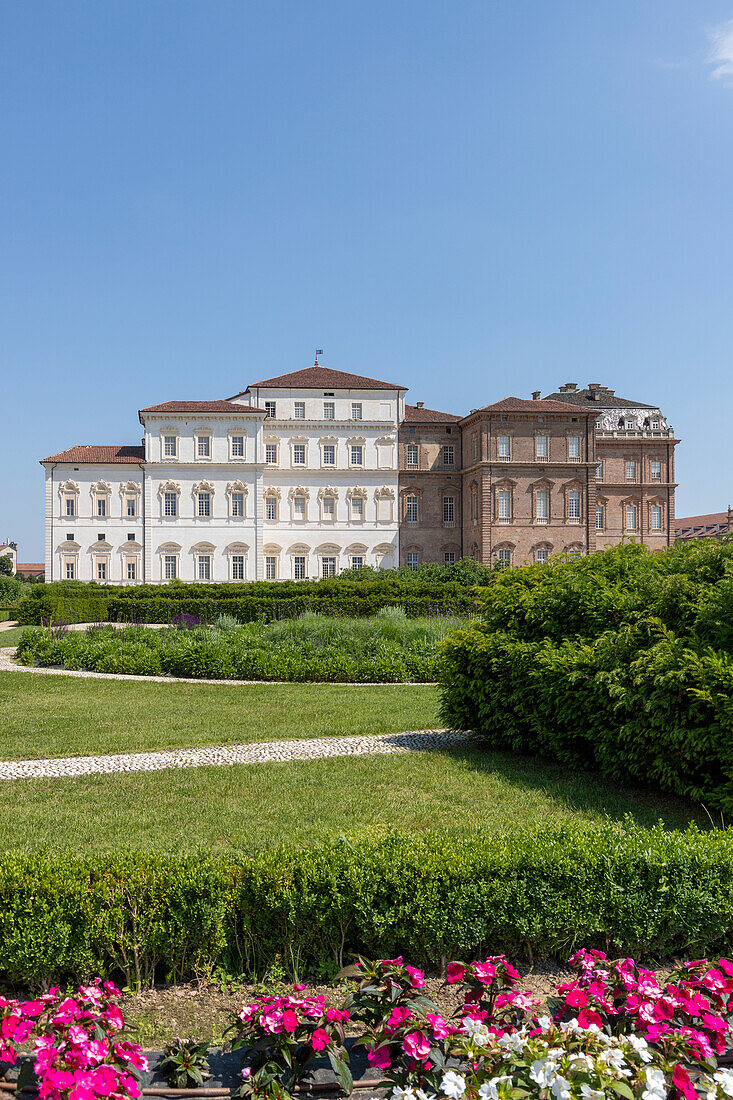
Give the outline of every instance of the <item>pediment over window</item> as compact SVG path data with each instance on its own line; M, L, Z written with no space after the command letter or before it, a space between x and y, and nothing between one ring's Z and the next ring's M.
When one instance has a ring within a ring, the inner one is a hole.
M346 495L347 499L367 499L368 493L364 487L352 487L347 490Z
M141 487L139 483L130 481L120 483L120 492L128 494L139 494L141 491Z
M96 553L100 552L105 553L109 553L113 548L111 544L106 540L97 540L89 547L90 553Z
M214 494L215 490L215 485L207 480L202 480L202 481L194 484L192 491L194 494L205 493Z
M541 541L534 544L530 549L534 552L538 550L545 550L552 551L553 547L553 543L549 541Z
M395 492L393 488L384 485L383 487L375 489L374 495L375 499L386 499L395 500Z
M225 547L225 552L228 554L246 554L249 550L249 545L242 542L232 542Z
M392 554L396 548L390 543L383 543L377 545L373 548L375 553L380 554Z
M240 480L234 480L236 481L227 483L227 493L241 493L246 496L248 493L248 486Z
M337 488L330 486L324 486L319 489L318 494L318 499L321 500L325 497L332 497L337 500L339 493Z
M281 489L278 487L273 487L271 486L264 489L264 498L272 497L276 498L279 502L281 499Z
M516 547L516 543L509 541L501 541L503 542L496 543L493 548L495 552L502 549L505 549L513 551Z
M99 494L110 494L112 490L111 484L103 480L100 480L91 486L91 492Z
M58 547L58 553L78 553L81 548L78 542L71 540L64 540Z
M165 493L173 493L180 494L181 490L180 484L170 480L165 482L160 483L158 493L161 495Z
M72 494L79 494L79 484L72 480L68 480L59 484L59 493Z
M315 547L316 553L322 555L329 555L340 554L341 549L338 545L329 543L323 543Z
M584 481L578 478L574 478L569 480L562 483L562 489L567 490L583 489L584 485Z
M501 490L511 490L517 486L517 482L509 478L502 478L494 483L494 488Z
M179 553L181 549L180 545L174 542L166 542L158 546L157 551L158 553L171 554Z
M303 497L306 501L310 501L310 490L306 487L298 486L296 487L291 487L288 493L289 499L292 500L297 497Z
M528 487L531 490L551 490L553 487L553 482L546 478L542 478L530 483Z
M346 552L353 554L362 554L367 552L368 548L366 545L359 543L353 543L346 547Z
M202 541L191 546L191 551L196 554L211 554L215 552L216 548L213 544L207 541Z
M139 552L143 550L142 544L135 540L129 540L124 543L118 548L120 553L135 552Z
M280 545L272 543L268 543L263 546L263 554L268 555L276 555L281 553L282 549Z
M292 555L301 555L310 553L310 549L309 545L301 543L296 544L292 545L288 548L288 553Z

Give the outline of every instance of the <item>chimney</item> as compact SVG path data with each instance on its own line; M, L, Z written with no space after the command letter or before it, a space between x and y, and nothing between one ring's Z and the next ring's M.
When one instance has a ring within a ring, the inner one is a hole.
M559 386L560 392L573 392L577 390L577 384L573 382L568 382L563 385Z
M535 401L539 400L541 396L541 392L542 391L538 390L532 392L532 399Z
M422 401L418 401L416 405L416 407L420 409L424 408L424 402Z
M602 388L601 384L596 382L592 382L588 384L589 396L590 400L597 401L599 398L599 392Z

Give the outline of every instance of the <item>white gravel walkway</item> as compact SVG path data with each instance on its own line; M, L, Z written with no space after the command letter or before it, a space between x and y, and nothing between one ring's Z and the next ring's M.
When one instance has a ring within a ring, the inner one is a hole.
M349 756L362 756L376 754L395 754L450 747L469 740L471 734L442 730L430 730L376 735L288 740L154 752L17 761L0 761L0 780L44 778L67 778L97 774L114 774L205 766L224 766L238 764L275 763Z

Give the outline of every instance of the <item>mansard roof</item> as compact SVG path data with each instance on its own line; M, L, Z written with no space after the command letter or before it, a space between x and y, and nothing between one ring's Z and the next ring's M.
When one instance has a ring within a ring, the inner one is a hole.
M230 414L234 413L265 412L265 410L249 405L238 404L230 400L192 401L179 401L173 400L139 410L139 415L146 413L225 413Z
M575 383L566 383L558 392L548 395L548 399L557 400L590 409L607 408L642 408L657 409L657 406L617 396L614 390L596 383L589 383L585 389L569 388L567 387L575 387Z
M58 462L66 462L75 464L138 463L144 460L144 446L128 445L76 445L68 449L43 459L41 463Z
M511 396L473 411L469 416L477 412L498 412L503 413L507 412L551 413L573 413L577 414L578 410L576 406L554 398L538 399L523 399Z
M315 365L310 367L277 376L258 382L249 384L247 392L254 388L265 387L280 388L349 389L372 390L384 390L389 389L406 391L407 387L337 370Z
M405 411L404 420L408 423L458 423L463 417L454 414L441 412L425 408L421 406L414 406L405 404Z

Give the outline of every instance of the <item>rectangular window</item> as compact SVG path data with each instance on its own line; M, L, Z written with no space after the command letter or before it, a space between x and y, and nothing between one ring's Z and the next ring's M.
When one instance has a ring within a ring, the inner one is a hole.
M651 529L654 531L661 531L662 527L662 507L658 505L653 505L651 508Z
M498 457L501 459L510 459L510 435L500 435L498 438Z
M635 531L637 526L637 510L635 505L626 505L626 528L631 531Z
M97 498L97 517L105 517L107 514L106 502L106 498Z
M175 517L177 514L177 493L173 492L164 492L164 515L168 517Z
M627 460L625 464L626 478L627 481L636 481L636 460Z
M355 570L359 570L363 568L364 564L364 560L362 555L352 555L351 560L351 568Z
M377 501L377 517L378 521L383 522L391 521L392 515L392 502L388 497L380 496Z
M543 521L547 521L549 517L549 494L547 490L539 490L536 492L535 505L535 519Z
M473 520L478 520L478 498L477 493L473 492L471 499L471 515Z
M211 505L210 494L206 492L198 493L198 517L209 517L211 512Z
M126 576L128 581L136 581L136 562L132 561L128 561L126 565Z
M244 436L237 435L231 437L231 447L232 457L244 457Z
M509 520L511 517L511 492L508 490L500 490L498 493L498 518L501 520Z
M67 580L75 580L75 563L72 561L67 561L65 564L65 575Z
M334 518L335 512L335 499L330 496L325 496L322 501L322 510L323 518L331 520Z
M304 420L305 418L305 401L294 401L294 418Z
M579 490L570 490L568 493L568 519L580 519L581 515L581 495Z
M363 466L363 445L351 445L350 451L351 455L351 466Z
M453 526L455 522L455 498L452 496L443 496L443 524L446 526Z
M596 530L603 530L605 526L605 509L603 505L600 504L596 506Z
M351 516L352 520L357 521L363 520L364 512L364 503L363 498L351 498Z
M197 456L200 458L209 458L211 454L211 440L209 436L202 436L197 436Z
M477 439L475 435L472 438L472 461L475 462L477 461L477 454L478 450Z
M497 558L501 561L511 562L511 550L506 548L502 548L497 551Z
M321 562L321 574L323 578L326 578L334 576L336 572L336 557L322 557Z
M660 425L659 424L659 420L652 420L651 423L651 428L654 430L658 430Z
M268 496L265 503L266 521L277 521L277 498L273 496Z
M244 494L240 492L236 492L231 494L231 502L232 516L238 518L244 517Z
M455 564L455 552L444 552L444 565L451 565Z
M455 464L455 453L453 445L443 446L443 463L444 467L453 468Z
M603 461L599 461L596 468L596 480L603 480L604 472L604 465Z
M407 565L409 569L413 571L417 571L419 564L419 554L416 552L407 552Z
M164 435L164 457L176 457L177 451L177 437L174 435Z
M276 401L265 401L264 405L267 418L276 418Z
M408 444L406 450L406 459L408 467L417 467L419 460L419 449L417 444Z
M132 518L136 517L136 499L133 497L128 497L126 501L126 513L127 517Z
M177 559L176 555L164 555L164 577L168 580L177 578Z
M134 533L128 533L127 538L128 541L135 541L136 537Z
M549 556L549 552L547 548L538 548L535 552L535 559L537 563L546 563Z
M535 456L539 459L544 459L548 458L548 435L537 435L535 438Z
M580 460L580 436L572 435L568 437L568 457L572 460Z
M66 498L65 503L65 515L68 517L75 517L75 498Z
M323 465L335 465L335 458L336 448L334 444L323 444Z
M330 401L323 403L323 416L324 420L335 420L335 403Z
M651 462L651 480L661 480L661 461L652 459Z
M107 580L107 569L105 561L97 561L97 580L102 581Z
M362 403L358 402L356 403L352 403L351 408L351 419L360 421L362 418Z
M198 559L198 579L200 580L207 581L211 579L211 557L208 555L201 555Z
M267 580L273 581L277 579L278 558L275 556L265 556L265 575Z
M265 445L265 460L266 464L277 464L277 444L272 444L270 443Z
M305 465L306 461L306 444L293 444L293 465Z
M306 556L298 555L293 557L293 571L295 580L303 580L307 578L306 567Z
M231 564L232 580L244 580L244 555L233 555L231 559Z
M301 496L296 496L293 501L294 507L294 518L300 521L305 520L306 514L306 504L305 497Z
M405 518L408 523L417 523L418 519L418 497L415 495L408 495L406 498L406 507Z

